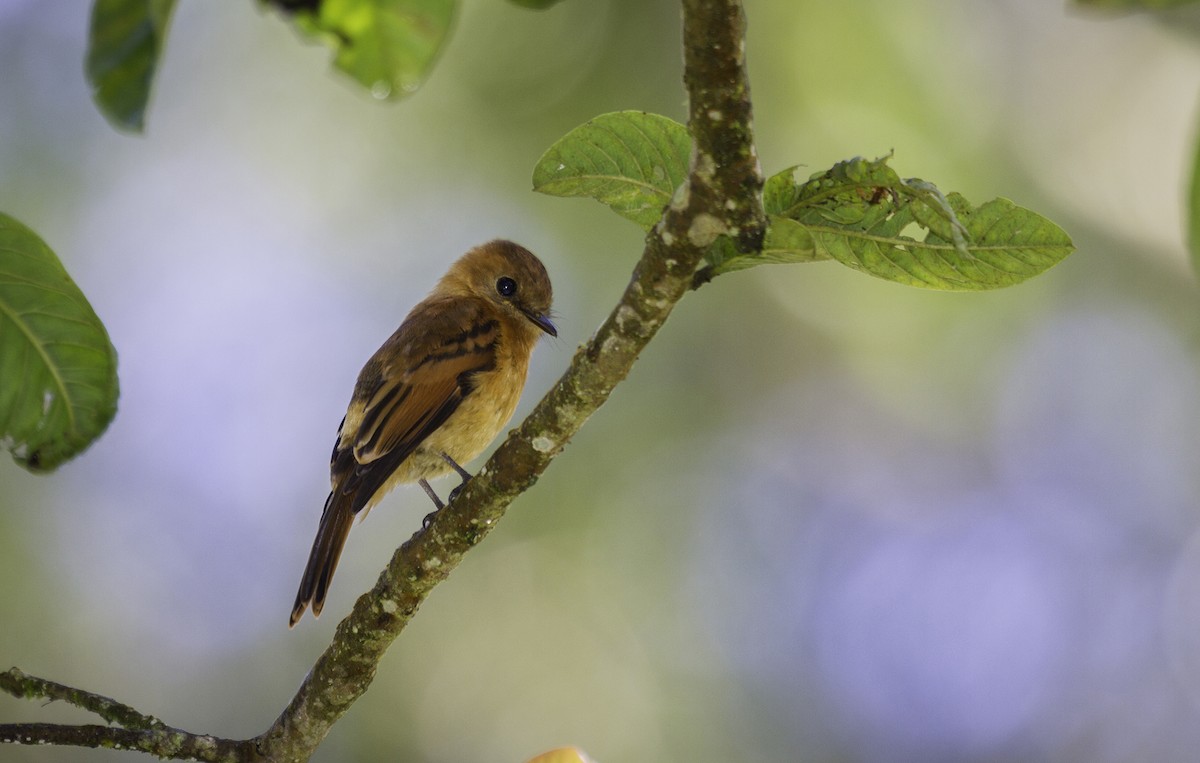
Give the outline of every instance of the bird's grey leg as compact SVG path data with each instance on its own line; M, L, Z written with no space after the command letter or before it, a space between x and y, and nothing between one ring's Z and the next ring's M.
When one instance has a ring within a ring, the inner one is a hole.
M470 472L462 468L455 459L450 457L449 453L442 453L442 459L462 477L462 482L450 492L450 500L454 500L456 495L460 492L470 478ZM428 482L420 478L421 487L425 489L426 495L433 499L433 505L437 506L439 512L445 506ZM425 528L429 526L436 510L425 517Z
M462 482L449 493L449 500L452 501L467 483L471 479L472 475L447 454L443 452L439 455L462 477Z
M421 478L418 483L434 503L436 507L435 511L425 516L422 523L423 527L428 527L437 511L443 508L444 504L426 480Z
M440 455L462 478L464 483L469 480L472 476L467 470L460 465L451 457L443 451Z
M429 484L426 479L422 478L418 480L419 484L433 502L438 510L444 507L444 503L443 503Z

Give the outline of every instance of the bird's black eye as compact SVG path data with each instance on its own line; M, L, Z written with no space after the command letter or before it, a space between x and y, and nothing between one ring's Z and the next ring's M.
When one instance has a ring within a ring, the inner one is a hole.
M501 296L510 297L516 293L517 289L517 284L515 280L506 276L498 279L496 283L496 290Z

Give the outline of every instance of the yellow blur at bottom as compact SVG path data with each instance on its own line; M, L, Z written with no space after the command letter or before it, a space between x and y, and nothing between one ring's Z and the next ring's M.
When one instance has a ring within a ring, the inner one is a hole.
M595 763L581 750L572 746L553 749L528 760L526 763Z

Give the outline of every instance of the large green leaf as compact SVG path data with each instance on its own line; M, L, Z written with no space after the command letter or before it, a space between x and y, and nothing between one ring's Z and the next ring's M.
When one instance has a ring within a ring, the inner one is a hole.
M86 72L98 108L115 127L141 132L144 128L145 114L156 68L165 43L167 28L176 0L95 0L91 15L86 65Z
M959 194L944 195L933 185L921 180L899 178L884 158L873 161L855 159L837 164L827 172L815 174L805 183L785 183L774 177L770 182L770 211L799 223L812 235L816 254L884 279L913 286L945 290L981 290L1013 285L1046 271L1074 250L1071 240L1062 229L1044 217L1000 198L975 207ZM918 239L911 234L924 230L924 236Z
M297 28L323 41L335 51L335 66L365 87L377 98L397 100L416 92L424 82L447 38L457 5L457 0L271 0L290 14Z
M638 111L621 111L602 115L570 131L547 150L534 168L533 190L550 195L569 197L583 196L597 199L622 216L649 230L658 220L677 187L683 183L688 173L691 141L685 126L665 117Z
M105 430L115 413L118 390L115 353L104 326L56 256L32 230L0 212L0 438L17 462L33 471L48 471L82 451Z

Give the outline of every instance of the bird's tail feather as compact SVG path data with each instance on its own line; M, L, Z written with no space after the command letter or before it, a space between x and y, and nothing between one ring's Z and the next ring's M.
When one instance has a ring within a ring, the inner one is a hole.
M320 615L329 585L337 565L355 516L352 508L354 493L346 494L336 489L328 496L319 526L299 588L290 618L289 627L294 626L302 616L306 608L311 604L314 617Z

